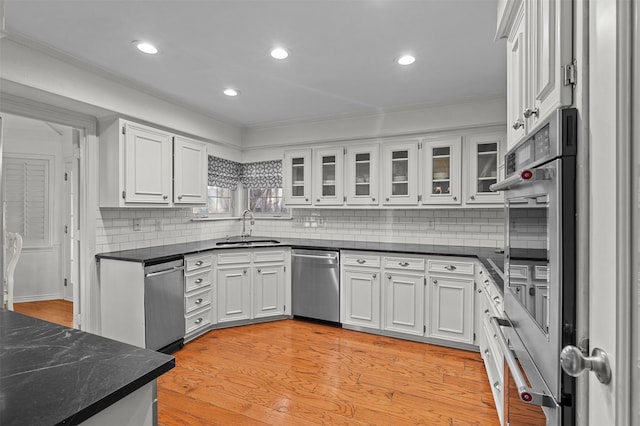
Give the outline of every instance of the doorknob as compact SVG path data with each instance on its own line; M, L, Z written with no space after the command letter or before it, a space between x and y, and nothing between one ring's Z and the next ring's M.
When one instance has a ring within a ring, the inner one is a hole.
M583 371L588 370L593 371L600 382L607 385L611 380L611 370L606 352L599 348L594 348L590 356L585 356L580 348L570 345L563 347L560 356L560 362L563 369L568 375L575 377L579 376Z

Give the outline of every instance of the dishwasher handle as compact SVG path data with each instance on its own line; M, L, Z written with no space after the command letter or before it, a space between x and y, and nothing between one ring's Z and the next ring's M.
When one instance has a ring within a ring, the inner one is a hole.
M293 257L307 258L316 259L330 260L337 261L338 259L338 255L319 255L301 254L296 253L292 254L292 256Z
M163 275L177 271L181 271L184 270L184 266L178 266L180 267L175 267L168 269L150 273L145 274L145 278L153 277Z

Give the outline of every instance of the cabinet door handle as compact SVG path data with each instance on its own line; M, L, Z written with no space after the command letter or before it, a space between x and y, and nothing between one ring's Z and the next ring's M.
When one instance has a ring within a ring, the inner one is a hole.
M375 202L376 200L376 198L372 198L372 201Z
M199 318L193 323L198 324L200 324L203 320L203 318Z
M389 200L389 198L386 198L387 203Z
M319 197L316 201L316 202L320 202L321 201Z
M453 201L457 201L457 196L454 196L453 199Z
M243 274L246 274L247 272L247 270L243 270Z
M514 130L518 130L519 128L524 127L524 121L520 118L513 123L512 127Z
M438 283L438 281L434 279L433 281L434 285L437 285Z
M203 263L203 261L198 261L196 262L195 263L196 266L201 266Z
M539 109L537 108L526 108L523 112L523 114L525 118L529 118L534 115L537 117L539 116Z
M203 282L203 279L201 278L199 278L195 280L195 283L198 284Z
M392 278L390 274L388 274L387 277L387 279L391 280L390 279Z
M260 273L261 273L261 269L257 269L257 272Z
M446 270L451 271L455 271L457 269L456 266L452 265L448 265L444 267Z
M202 300L204 299L200 298L196 300L195 303L196 304L200 304L204 301Z
M496 390L500 391L501 389L501 387L499 381L496 381L493 385Z
M305 201L307 202L310 200L307 198L305 198Z
M377 276L378 275L374 273L372 277L375 279Z
M360 264L362 264L366 263L366 260L362 259L357 259L356 262Z
M167 195L163 195L163 199L165 200L169 198L168 197Z
M487 349L486 350L485 348L484 353L488 358L490 355L490 351Z
M474 195L471 195L470 198L471 200L475 200L476 199Z
M409 263L404 261L402 262L397 263L399 264L399 266L405 267L409 266Z
M179 199L177 200L182 200L183 196L181 195L177 197Z

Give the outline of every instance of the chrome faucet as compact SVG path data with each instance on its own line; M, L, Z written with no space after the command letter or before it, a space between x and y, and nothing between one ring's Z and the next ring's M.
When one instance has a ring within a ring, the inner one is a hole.
M252 211L248 209L245 209L242 214L242 232L241 236L244 241L246 238L251 236L252 230L252 226L253 226L255 222L254 215ZM249 233L246 233L246 217L247 213L249 213L251 218L250 222L250 226Z

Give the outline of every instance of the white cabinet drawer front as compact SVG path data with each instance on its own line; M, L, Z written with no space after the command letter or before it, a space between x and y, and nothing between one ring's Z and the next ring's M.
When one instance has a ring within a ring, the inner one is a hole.
M217 256L217 264L221 265L224 264L230 264L247 263L247 264L251 262L251 252L229 252L227 253L219 253Z
M520 279L527 279L528 277L528 267L525 265L510 265L509 270L509 277L513 279L513 278Z
M211 287L208 287L203 290L199 291L192 294L185 296L185 312L187 313L192 312L198 309L211 304Z
M185 283L185 292L190 292L199 288L207 286L211 284L211 269L206 270L201 272L186 276Z
M502 383L503 379L503 364L504 360L502 352L499 345L497 333L493 329L490 323L490 319L486 318L483 321L483 332L486 337L486 347L482 351L482 355L485 360L491 362L492 371L496 376L489 378L492 379L492 383L498 380Z
M425 267L425 259L419 258L397 257L383 257L383 265L385 269L395 269L408 270L423 271L424 273Z
M285 250L270 250L268 251L258 251L254 253L254 262L284 262L286 258Z
M549 275L547 266L535 266L534 269L534 279L547 281Z
M352 266L375 267L380 267L380 256L369 255L347 254L342 256L342 260L344 265Z
M188 334L206 326L211 323L211 308L210 306L194 312L190 314L185 317L185 333Z
M207 255L203 256L194 256L186 257L185 260L186 265L185 266L187 272L211 266L212 264L212 255Z
M461 274L470 275L474 274L474 266L473 262L465 262L442 260L429 260L428 265L428 272L450 273L454 273Z

